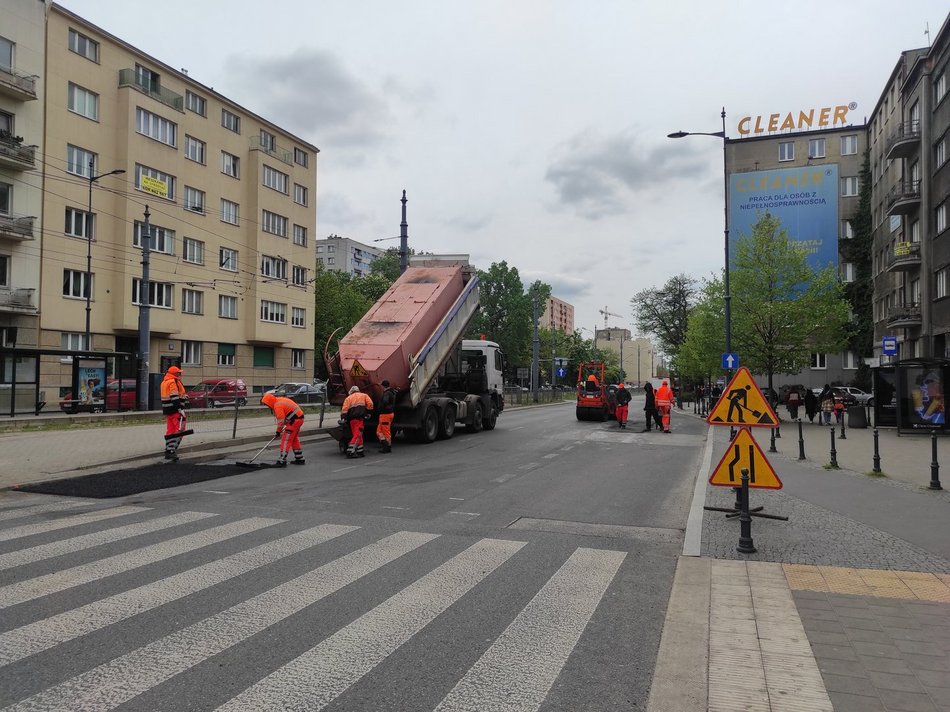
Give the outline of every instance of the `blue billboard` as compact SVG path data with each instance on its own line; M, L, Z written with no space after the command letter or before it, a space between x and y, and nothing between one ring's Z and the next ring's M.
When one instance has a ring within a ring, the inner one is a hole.
M730 174L729 202L730 254L735 255L734 246L737 240L751 236L753 226L766 212L778 219L791 240L799 243L806 253L809 265L816 271L829 266L838 267L838 229L839 225L838 204L838 164L824 165Z

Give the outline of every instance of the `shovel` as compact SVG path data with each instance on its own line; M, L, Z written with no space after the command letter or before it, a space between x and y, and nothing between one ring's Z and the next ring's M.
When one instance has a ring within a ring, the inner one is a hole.
M274 466L269 463L258 463L254 461L277 439L278 435L274 435L250 460L235 462L238 466L250 469L262 469L272 467Z

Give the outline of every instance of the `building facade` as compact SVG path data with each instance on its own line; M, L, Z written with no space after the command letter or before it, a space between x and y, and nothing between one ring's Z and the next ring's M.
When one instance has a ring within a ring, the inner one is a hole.
M656 357L651 341L643 337L632 338L629 329L609 327L596 330L594 344L595 348L611 352L616 355L626 382L634 384L638 387L655 375Z
M355 277L365 276L370 273L373 260L382 254L384 250L369 246L352 239L330 234L326 239L315 240L317 263L327 270L345 272Z
M47 226L42 242L39 339L40 347L138 352L138 305L146 299L151 308L150 371L159 373L170 363L181 362L189 384L210 377L239 376L256 392L284 381L309 381L314 371L313 237L316 225L316 168L318 148L61 7L51 3L46 22L45 114L43 215ZM68 386L69 364L44 366L45 388ZM142 240L150 234L150 280L142 288ZM16 5L43 5L32 0L17 0Z
M544 308L539 324L544 327L553 330L559 330L565 333L574 333L574 309L573 305L557 298L552 296L547 299Z

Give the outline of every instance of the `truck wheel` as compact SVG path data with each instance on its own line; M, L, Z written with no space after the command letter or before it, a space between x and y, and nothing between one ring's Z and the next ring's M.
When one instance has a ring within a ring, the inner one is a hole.
M439 420L437 408L429 407L423 418L421 430L419 432L421 442L428 443L434 442L437 438L439 433Z
M493 404L490 408L489 415L484 419L483 426L485 430L494 430L496 425L498 414L498 410Z
M577 407L576 410L576 416L577 420L582 421L586 420L586 414L583 408Z
M478 432L482 430L483 426L483 412L481 403L475 403L473 408L472 419L467 428L469 432Z
M439 430L438 439L449 439L453 437L456 424L456 410L452 407L447 407L443 410Z
M237 403L238 408L246 406L247 402L245 398L239 398L237 402Z

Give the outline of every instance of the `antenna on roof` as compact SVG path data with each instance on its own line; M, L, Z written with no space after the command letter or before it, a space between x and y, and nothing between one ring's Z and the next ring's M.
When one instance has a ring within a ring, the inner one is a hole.
M928 47L931 46L931 41L929 27L929 22L925 22L925 29L924 33L927 38L928 42Z

